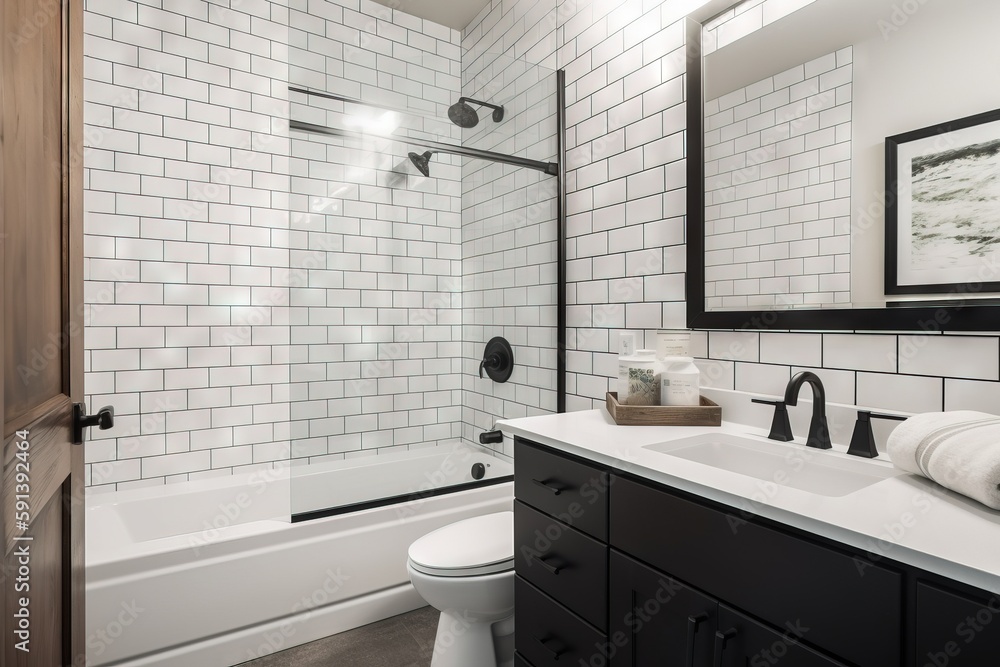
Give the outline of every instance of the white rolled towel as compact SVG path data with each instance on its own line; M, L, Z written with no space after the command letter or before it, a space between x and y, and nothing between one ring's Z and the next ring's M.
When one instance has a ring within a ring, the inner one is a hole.
M924 476L947 488L976 500L994 509L1000 509L1000 417L976 411L953 411L949 412L927 413L911 417L895 428L888 439L887 447L889 456L895 466L908 472Z

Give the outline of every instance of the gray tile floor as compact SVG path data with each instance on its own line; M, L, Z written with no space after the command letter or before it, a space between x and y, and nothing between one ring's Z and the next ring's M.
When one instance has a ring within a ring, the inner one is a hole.
M258 659L244 663L239 667L426 667L430 665L439 614L436 609L425 607L420 609Z

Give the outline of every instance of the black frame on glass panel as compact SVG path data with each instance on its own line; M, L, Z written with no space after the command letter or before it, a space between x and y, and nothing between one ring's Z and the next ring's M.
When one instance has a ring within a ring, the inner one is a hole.
M732 0L714 0L686 19L686 81L687 209L686 232L687 269L686 280L687 324L690 329L805 330L849 331L854 330L937 331L1000 331L1000 300L985 301L967 298L990 291L989 283L966 285L967 290L948 299L913 302L890 302L879 308L830 308L729 311L707 311L705 307L705 193L702 42L702 24L733 4Z

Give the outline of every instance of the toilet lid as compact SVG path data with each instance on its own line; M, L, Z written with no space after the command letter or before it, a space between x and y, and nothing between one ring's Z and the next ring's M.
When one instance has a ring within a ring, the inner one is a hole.
M408 550L409 562L414 569L429 574L440 576L471 576L501 572L513 569L514 548L513 541L513 512L507 511L461 520L431 532L412 543Z

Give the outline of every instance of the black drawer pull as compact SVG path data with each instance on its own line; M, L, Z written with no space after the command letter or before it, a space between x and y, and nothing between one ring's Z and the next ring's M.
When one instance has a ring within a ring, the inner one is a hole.
M722 631L716 631L715 635L714 660L714 667L723 667L723 656L728 642L738 634L736 628L732 628L724 632Z
M552 638L541 639L537 636L533 635L533 638L551 655L553 660L559 660L560 656L567 652L564 650L557 651L552 649L546 644L552 640Z
M535 554L530 554L530 558L534 559L538 563L551 573L555 575L559 574L562 568L555 566L548 562L543 558L538 556Z
M557 496L562 492L563 488L553 486L545 482L541 481L537 479L532 479L533 483L551 492Z
M708 614L704 613L688 616L686 659L686 663L687 667L694 667L695 637L701 624L709 618Z

